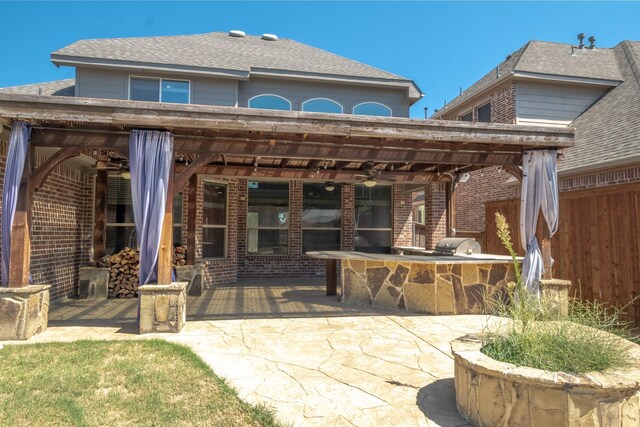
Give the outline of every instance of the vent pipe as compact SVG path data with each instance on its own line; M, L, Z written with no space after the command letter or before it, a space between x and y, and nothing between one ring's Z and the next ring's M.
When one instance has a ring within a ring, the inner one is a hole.
M590 44L588 48L590 49L594 49L595 47L596 38L594 36L590 36L588 39L588 40Z
M584 33L579 33L577 37L579 41L579 45L578 47L579 49L583 49L584 47L584 39L585 37Z

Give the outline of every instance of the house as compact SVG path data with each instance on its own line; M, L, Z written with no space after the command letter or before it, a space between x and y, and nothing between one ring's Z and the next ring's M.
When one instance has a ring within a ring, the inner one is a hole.
M638 215L637 193L640 176L640 41L624 41L612 48L597 47L592 37L586 46L580 34L578 45L531 41L513 53L464 92L434 114L432 119L476 122L509 123L530 126L547 126L576 128L575 146L565 150L558 164L558 184L561 195L561 231L556 239L556 274L580 285L583 295L623 305L640 292L640 273L637 269L638 241L629 236L637 235ZM469 180L457 185L455 192L455 228L461 232L487 233L487 250L500 250L493 236L492 213L498 210L510 213L512 228L518 224L516 204L506 201L519 197L520 188L510 168L493 167L470 172ZM640 307L636 305L634 319L640 321Z
M28 272L35 283L51 284L52 299L74 294L78 281L78 269L127 246L135 246L136 239L131 199L129 138L133 130L156 130L171 134L175 174L168 174L174 198L164 214L173 226L173 234L163 232L158 277L170 277L169 245L186 246L188 264L204 263L206 287L233 283L244 277L323 276L326 262L304 255L308 251L335 250L389 253L393 247L412 244L412 191L425 188L431 204L424 212L429 241L445 237L448 205L445 191L460 168L519 164L525 150L571 146L573 131L544 128L524 131L515 126L454 123L446 124L408 118L408 107L423 95L411 80L276 35L249 36L237 30L227 33L78 41L51 54L55 65L75 67L75 79L0 89L0 116L4 154L11 126L21 121L31 124L30 146L35 147L34 169L26 168L22 210L18 211L23 232L18 233L24 244L16 246L15 288L28 285ZM494 148L498 139L503 146L498 153Z

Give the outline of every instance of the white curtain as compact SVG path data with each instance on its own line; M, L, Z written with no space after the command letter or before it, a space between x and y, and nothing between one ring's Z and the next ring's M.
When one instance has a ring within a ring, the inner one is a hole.
M1 242L2 250L2 263L1 267L2 277L2 285L7 287L8 281L10 256L11 236L12 227L16 209L19 188L29 148L29 141L31 130L29 125L21 121L17 121L13 123L10 136L3 184L2 201L2 216L1 220L2 238Z
M130 135L129 144L132 200L138 247L140 251L139 284L143 285L157 279L157 265L161 235L166 203L172 203L172 197L167 194L169 176L173 159L173 135L169 132L142 130L133 130Z
M551 237L558 230L558 211L557 160L557 150L539 150L525 152L523 158L523 174L520 213L520 234L523 247L526 251L522 269L523 283L532 294L539 295L539 281L544 271L542 256L535 234L540 210L542 211Z

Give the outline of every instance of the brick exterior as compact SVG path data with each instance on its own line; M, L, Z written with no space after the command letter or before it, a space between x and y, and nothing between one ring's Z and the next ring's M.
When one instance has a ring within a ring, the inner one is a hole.
M412 196L412 192L404 192L401 185L393 185L393 191L392 195L393 205L393 240L392 245L397 246L411 246L413 241L413 231L412 227L413 221Z
M33 201L31 238L31 274L35 284L51 284L50 299L57 299L74 294L78 281L79 267L89 264L91 256L93 232L93 195L94 177L84 172L74 169L62 164L51 173L40 190L34 193ZM0 159L0 188L3 184L7 147L7 140L2 140ZM35 166L41 164L45 159L38 155L35 160Z
M440 240L446 237L447 232L446 225L446 189L445 184L439 183L433 183L425 186L425 222L426 230L425 247L432 250Z
M488 94L472 98L468 101L459 105L442 115L442 119L447 120L460 120L461 116L472 110L473 121L477 121L478 117L478 108L489 102L491 103L491 122L498 123L515 124L516 120L516 111L515 98L516 92L515 83L509 82L492 89Z

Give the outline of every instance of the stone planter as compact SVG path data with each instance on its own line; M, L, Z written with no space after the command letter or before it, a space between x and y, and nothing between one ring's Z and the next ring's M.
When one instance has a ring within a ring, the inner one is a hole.
M48 327L49 293L50 285L29 285L29 286L17 288L0 288L0 340L25 340L38 333L44 332Z
M110 269L106 267L80 267L79 278L78 297L81 299L93 299L100 300L108 298L108 294L110 273Z
M452 342L451 346L455 361L455 380L457 411L474 426L607 426L640 426L640 367L637 362L629 369L573 375L560 372L551 372L497 361L481 353L482 344L479 337L468 335ZM640 346L635 345L632 351L632 357L640 362Z
M193 265L175 266L176 276L176 282L188 282L187 293L190 296L202 296L202 291L204 276L204 263L197 263Z
M140 334L156 332L179 332L186 323L186 294L187 282L175 282L169 285L147 284L139 287L140 309Z

